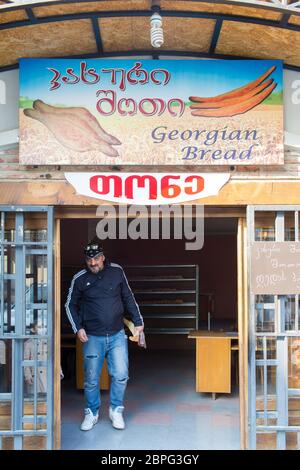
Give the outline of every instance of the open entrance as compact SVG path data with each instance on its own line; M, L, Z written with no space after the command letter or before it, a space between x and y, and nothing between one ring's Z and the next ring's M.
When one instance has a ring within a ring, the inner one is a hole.
M238 349L238 267L237 257L238 217L207 217L204 224L205 234L203 247L200 251L185 250L185 239L105 240L102 244L108 259L123 266L127 278L144 317L147 346L145 351L129 340L129 379L125 399L126 431L117 431L112 427L108 417L109 397L109 378L105 369L101 375L101 401L100 422L89 432L80 431L84 406L81 346L76 341L63 308L72 277L84 267L83 246L95 236L97 219L63 218L60 225L61 271L61 360L64 376L62 383L62 422L61 449L240 449ZM224 390L220 381L225 383Z

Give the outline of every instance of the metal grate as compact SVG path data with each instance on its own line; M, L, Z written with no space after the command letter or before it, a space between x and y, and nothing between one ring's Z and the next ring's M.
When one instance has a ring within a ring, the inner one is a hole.
M44 448L52 449L53 391L52 312L52 276L53 208L32 206L24 207L13 206L9 207L0 206L1 221L0 234L0 344L2 373L0 393L1 415L0 442L3 448L11 447L16 450L26 448L41 448L41 438L43 438ZM39 212L47 228L27 230L26 225L32 214L35 218Z
M299 214L300 206L249 206L247 210L248 238L248 259L250 288L249 295L249 442L250 448L300 449L300 365L299 294L288 295L284 293L275 295L271 293L254 295L251 280L251 263L250 250L252 242L274 242L274 247L277 242L299 242Z

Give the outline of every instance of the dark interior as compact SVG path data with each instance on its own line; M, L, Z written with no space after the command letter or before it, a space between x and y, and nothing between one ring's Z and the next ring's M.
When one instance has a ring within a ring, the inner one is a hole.
M198 289L199 301L199 329L208 329L208 311L211 315L210 326L211 330L237 331L237 218L205 218L205 226L204 247L198 251L185 249L185 240L139 240L103 240L102 244L108 259L123 266L128 279L130 281L132 272L129 267L133 265L199 265L199 285ZM64 219L61 225L61 266L62 288L62 333L71 333L71 328L64 310L64 305L71 280L73 275L85 266L83 255L83 246L95 236L96 219ZM194 347L193 341L188 340L186 335L162 335L148 334L148 344L155 348L172 348L177 347L190 348ZM146 332L148 327L175 327L179 326L179 319L159 319L145 320ZM195 329L195 319L186 319L180 324L190 329ZM143 300L135 288L142 286L131 281L131 286L138 302ZM145 275L147 271L134 271L134 276ZM174 283L173 287L182 289L182 284ZM159 276L162 271L158 268L154 274ZM145 309L140 305L142 313L148 313ZM178 268L167 272L178 273ZM185 302L191 299L182 295ZM167 311L158 307L157 312ZM179 268L179 272L187 272Z

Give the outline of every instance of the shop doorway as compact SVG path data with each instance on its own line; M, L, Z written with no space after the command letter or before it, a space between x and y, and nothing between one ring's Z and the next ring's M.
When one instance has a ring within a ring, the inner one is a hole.
M66 449L192 449L240 449L240 410L238 357L238 318L238 218L222 216L205 218L205 236L203 249L199 251L185 251L184 240L106 240L103 244L107 256L110 260L123 266L128 280L145 319L147 350L141 350L134 344L129 343L130 373L125 404L127 428L124 432L114 430L108 419L109 398L107 376L102 377L102 397L103 405L99 424L91 431L84 433L79 429L84 409L82 363L79 359L80 345L76 343L63 307L72 276L85 266L82 253L84 244L95 236L96 220L91 218L65 218L60 220L61 323L61 361L65 377L62 383L62 425L61 448ZM212 393L196 392L196 340L188 337L188 332L196 330L236 334L236 340L230 353L230 393L219 393L214 401Z

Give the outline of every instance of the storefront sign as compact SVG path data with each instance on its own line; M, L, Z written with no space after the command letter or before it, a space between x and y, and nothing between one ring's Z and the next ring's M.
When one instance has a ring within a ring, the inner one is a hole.
M251 262L252 294L299 294L300 290L300 242L254 242L251 247Z
M107 201L119 203L145 205L156 205L182 203L210 196L217 195L222 186L231 178L229 173L212 174L208 173L202 174L193 173L193 174L180 173L176 174L159 173L75 173L65 173L66 180L76 189L77 193L87 196Z
M200 61L188 60L180 61L73 59L20 59L20 164L64 164L87 165L91 164L178 165L266 165L283 164L282 62L270 60L218 60Z

